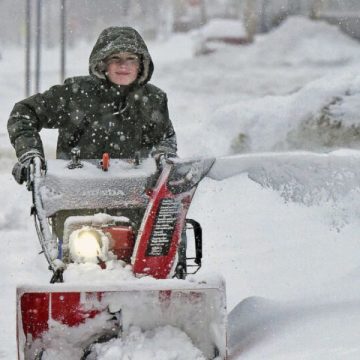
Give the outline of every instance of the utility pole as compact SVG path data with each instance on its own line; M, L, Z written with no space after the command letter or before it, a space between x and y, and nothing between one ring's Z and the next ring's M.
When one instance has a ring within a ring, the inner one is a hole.
M244 10L244 18L245 26L247 31L248 39L249 41L253 41L257 28L258 17L256 13L257 7L257 2L253 0L246 0Z
M260 17L259 15L260 21L260 31L263 33L269 30L268 27L268 18L267 7L268 5L267 0L262 0L261 2L260 13Z
M31 71L31 0L26 0L26 11L25 9L26 17L26 41L25 48L26 46L25 53L25 95L26 97L30 96L31 82L31 75L30 77Z
M27 97L31 95L34 89L32 89L31 76L31 66L32 34L32 4L34 0L25 0L26 9L25 10L26 35L25 54L25 96ZM42 7L43 3L42 0L36 0L36 12L35 47L36 45L35 54L35 93L40 92L41 68L42 33ZM61 65L60 74L61 82L64 81L66 74L66 0L60 0L60 47L60 67Z
M37 15L36 32L36 72L35 87L35 91L37 94L40 90L40 81L41 61L41 50L42 28L42 21L41 16L42 8L41 10L42 4L42 0L37 0L37 4L36 11Z
M200 10L200 21L201 25L203 25L207 23L207 13L206 4L204 0L200 0L199 2Z
M66 73L66 0L61 0L61 7L60 11L61 21L60 20L61 26L61 37L60 41L61 47L61 56L60 54L61 60L61 64L60 79L61 83L63 83L65 79Z

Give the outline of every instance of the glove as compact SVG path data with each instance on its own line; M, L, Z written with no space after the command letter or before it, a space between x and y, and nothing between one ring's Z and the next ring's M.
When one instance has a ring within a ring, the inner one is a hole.
M154 160L155 158L156 164L158 169L162 170L166 164L171 164L172 162L171 158L173 158L177 157L177 155L173 153L157 153L159 154L154 155Z
M30 165L34 157L38 157L42 160L42 165L45 166L45 160L43 155L37 150L31 150L27 152L20 156L18 161L14 166L12 170L12 174L16 181L20 184L28 180L29 169L29 165Z

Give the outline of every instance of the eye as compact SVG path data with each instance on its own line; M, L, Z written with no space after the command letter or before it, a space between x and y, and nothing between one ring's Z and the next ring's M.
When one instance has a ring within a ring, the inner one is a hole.
M135 56L130 56L126 58L126 60L135 61L136 61L139 59Z

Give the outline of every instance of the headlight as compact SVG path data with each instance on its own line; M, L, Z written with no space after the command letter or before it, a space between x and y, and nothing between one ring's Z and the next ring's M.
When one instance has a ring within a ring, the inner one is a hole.
M97 262L99 256L101 258L102 250L102 234L98 230L91 228L85 227L81 229L75 230L70 236L69 242L70 248L70 254L73 261L78 262Z

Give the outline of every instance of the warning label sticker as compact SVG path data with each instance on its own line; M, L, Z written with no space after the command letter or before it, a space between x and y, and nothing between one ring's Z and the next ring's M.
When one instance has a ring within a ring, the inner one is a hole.
M166 198L161 200L155 222L149 242L147 247L146 256L166 256L169 252L171 241L175 227L176 221L180 206L180 202L174 199L170 198Z

